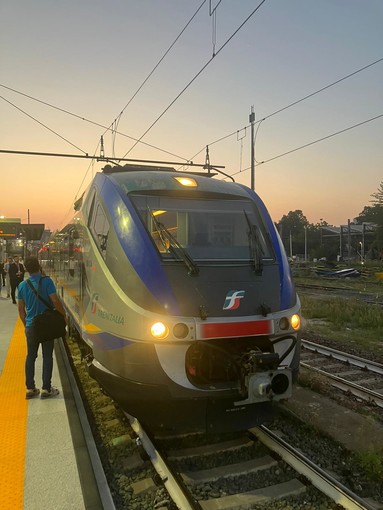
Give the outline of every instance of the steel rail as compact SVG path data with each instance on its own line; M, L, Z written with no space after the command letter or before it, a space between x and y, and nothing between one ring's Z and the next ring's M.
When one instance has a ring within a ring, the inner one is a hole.
M161 455L156 449L149 437L137 419L127 413L125 413L129 420L132 428L140 440L143 447L151 460L153 466L160 477L173 501L180 510L194 510L202 508L197 502L192 502L182 489L182 487L178 482L169 468L166 462Z
M263 425L250 429L250 432L256 436L262 443L275 452L286 462L296 470L311 481L311 483L335 502L343 507L347 510L375 510L377 509L344 486L324 470L314 464L313 462L291 446Z
M378 374L383 375L383 365L379 363L372 361L350 354L345 353L335 349L325 346L306 340L302 339L302 346L309 350L318 352L318 353L326 355L342 361L348 362L352 365L364 368L370 371Z
M321 369L312 366L304 362L301 362L300 365L305 368L312 370L334 381L330 384L345 392L350 391L354 395L364 400L372 401L379 407L383 408L383 394L378 393L370 389L364 387Z

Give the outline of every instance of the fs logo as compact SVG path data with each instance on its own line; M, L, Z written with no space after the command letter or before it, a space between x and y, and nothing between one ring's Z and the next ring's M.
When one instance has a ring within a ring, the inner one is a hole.
M223 310L234 310L240 307L240 301L244 296L246 291L242 290L238 290L240 291L229 291L227 295L226 296L223 308Z

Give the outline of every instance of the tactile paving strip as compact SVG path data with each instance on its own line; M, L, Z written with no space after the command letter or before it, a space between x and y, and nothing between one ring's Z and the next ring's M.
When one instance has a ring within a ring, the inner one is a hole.
M25 395L25 372L26 342L23 323L18 318L16 324L0 379L0 510L22 510L24 495L24 476L28 405Z

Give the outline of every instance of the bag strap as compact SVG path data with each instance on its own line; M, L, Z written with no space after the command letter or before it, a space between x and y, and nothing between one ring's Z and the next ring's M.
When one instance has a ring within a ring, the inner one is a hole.
M48 303L43 297L39 295L41 286L42 279L45 277L41 277L38 284L38 288L37 292L30 280L31 279L27 279L27 282L29 286L32 290L38 299L46 306L50 309L54 309L51 304Z

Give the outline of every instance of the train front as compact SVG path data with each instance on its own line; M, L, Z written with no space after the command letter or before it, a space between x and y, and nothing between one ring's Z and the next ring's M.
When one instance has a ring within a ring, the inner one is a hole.
M263 422L271 416L273 402L290 397L299 366L300 305L291 277L289 265L276 229L263 203L254 192L243 186L197 175L172 172L116 173L111 178L123 198L119 208L126 208L122 214L130 226L125 233L115 220L115 241L110 240L109 268L118 282L127 278L134 269L135 282L126 292L133 303L125 326L131 329L131 344L115 355L109 367L99 370L93 365L93 374L126 410L148 425L165 430L223 431L243 429ZM123 255L127 257L127 265L121 263Z

